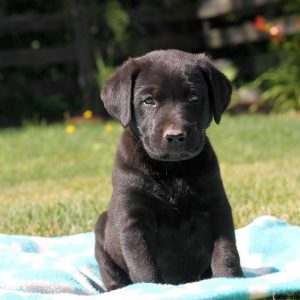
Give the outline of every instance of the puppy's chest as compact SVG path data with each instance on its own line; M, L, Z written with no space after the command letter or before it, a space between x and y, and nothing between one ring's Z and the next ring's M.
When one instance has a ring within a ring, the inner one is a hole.
M157 220L156 235L156 261L159 267L162 276L165 282L176 284L191 280L198 280L200 276L208 266L211 260L212 246L212 240L209 216L204 213L190 211L185 213L169 214L164 216L160 215Z
M148 185L153 195L164 205L169 206L173 209L184 209L184 207L191 204L197 197L197 191L193 183L188 180L184 178L178 177L173 177L169 176L171 177L158 178L153 181Z

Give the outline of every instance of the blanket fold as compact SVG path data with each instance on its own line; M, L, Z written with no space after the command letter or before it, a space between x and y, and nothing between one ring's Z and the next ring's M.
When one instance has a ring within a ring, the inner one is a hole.
M225 299L256 299L279 294L300 293L300 227L291 225L274 217L264 216L256 219L249 225L236 231L237 243L243 269L246 278L240 279L217 278L175 286L169 285L142 283L136 284L105 294L94 255L94 236L92 232L68 236L49 238L26 236L17 236L0 234L0 298L4 300L9 299L97 299L153 300L172 299L176 300Z

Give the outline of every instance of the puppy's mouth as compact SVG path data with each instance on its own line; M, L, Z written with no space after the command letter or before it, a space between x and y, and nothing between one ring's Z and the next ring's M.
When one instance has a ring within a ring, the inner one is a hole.
M156 160L163 161L173 162L187 160L192 158L198 155L202 150L204 146L205 139L204 136L200 136L202 137L195 143L188 147L181 148L175 149L177 148L168 148L152 147L143 141L143 145L145 150L151 158Z

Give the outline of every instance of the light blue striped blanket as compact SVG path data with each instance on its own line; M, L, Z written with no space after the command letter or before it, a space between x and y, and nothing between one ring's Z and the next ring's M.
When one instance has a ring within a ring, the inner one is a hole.
M140 283L107 293L101 292L102 285L94 255L94 233L85 233L76 235L48 238L24 236L0 235L0 299L6 300L11 299L88 299L147 300L170 299L177 300L214 299L255 299L276 294L285 294L293 292L300 292L300 227L290 225L283 221L267 215L256 219L249 225L236 231L237 242L243 268L246 278L242 279L230 279L222 278L212 279L175 286L169 285Z

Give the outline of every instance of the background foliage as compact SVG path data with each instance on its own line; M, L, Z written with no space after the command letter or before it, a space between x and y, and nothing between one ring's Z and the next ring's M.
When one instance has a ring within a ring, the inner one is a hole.
M299 55L300 33L283 35L285 28L278 24L272 22L267 18L273 14L266 9L262 13L260 23L255 22L255 16L248 15L247 18L259 29L269 36L267 40L231 47L216 49L206 49L214 58L225 57L232 61L222 69L231 80L237 92L234 97L234 105L243 102L243 90L248 90L252 102L246 107L252 111L260 111L260 107L267 107L266 111L280 112L300 110L300 88L298 83L300 74L300 60ZM147 38L159 32L165 33L188 32L200 25L193 18L192 13L189 22L178 24L166 13L167 22L157 21L157 17L153 11L153 6L158 13L162 8L167 12L169 8L185 1L175 0L154 1L114 0L88 0L83 2L89 7L90 33L94 40L95 58L99 88L110 77L115 68L119 64L129 55L140 54L153 49L153 44L145 49L140 49L136 42L143 38L147 43ZM29 91L15 98L0 102L0 125L18 125L30 122L35 123L62 120L66 113L72 116L82 114L83 101L80 94L74 93L64 95L59 93L48 96L34 96ZM76 65L60 65L43 68L0 69L0 85L13 84L18 84L26 87L27 83L32 80L46 79L57 80L77 76ZM47 47L71 45L72 41L72 32L46 34L40 33L31 33L19 35L2 35L0 30L0 50L20 48L26 48L39 49ZM16 14L27 13L54 13L62 10L66 15L70 14L70 5L74 2L70 0L59 1L25 0L3 0L0 4L0 17ZM291 0L278 7L276 11L284 16L291 13L296 16L295 21L300 31L300 2L296 0ZM211 26L221 26L230 22L238 26L243 20L243 15L235 14L228 14L217 18L210 19ZM129 13L132 9L136 9L140 2L145 2L146 15L149 25L145 26L142 19L139 24ZM185 50L192 51L192 40L185 42ZM192 39L201 39L201 36L196 36ZM182 14L178 8L177 16Z
M300 87L299 83L300 75L300 14L300 1L289 1L283 8L283 10L297 14L299 17L293 21L299 29L299 31L291 35L282 36L286 29L280 25L264 23L262 19L261 30L268 30L269 27L271 43L269 51L274 54L277 60L277 64L261 74L258 77L254 83L254 86L258 87L262 90L261 99L262 103L271 106L273 111L278 112L285 112L291 110L300 110ZM272 33L272 28L274 32Z

